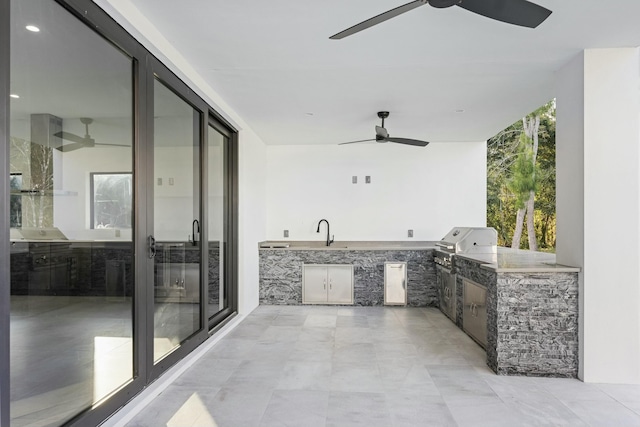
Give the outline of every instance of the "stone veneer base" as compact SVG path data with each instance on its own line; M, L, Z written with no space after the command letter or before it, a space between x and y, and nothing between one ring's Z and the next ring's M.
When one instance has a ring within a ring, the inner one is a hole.
M376 306L384 304L384 262L407 262L407 305L412 306L437 306L437 296L433 249L419 250L305 250L259 249L260 276L259 281L259 304L282 305L295 305L302 304L302 264L345 264L354 266L354 305L365 306Z
M499 375L516 375L576 378L578 373L578 273L499 273L480 269L481 264L464 259L456 259L457 284L461 288L462 276L487 287L487 314L488 318L487 365ZM462 288L458 293L458 304L462 306ZM458 326L463 327L460 310Z

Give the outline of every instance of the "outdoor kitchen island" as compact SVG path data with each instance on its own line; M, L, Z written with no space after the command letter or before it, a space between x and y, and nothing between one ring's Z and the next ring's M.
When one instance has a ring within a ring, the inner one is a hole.
M472 317L485 317L484 327L488 366L499 375L520 375L562 377L577 377L578 361L578 268L557 265L553 254L497 248L497 253L455 254L451 272L455 279L455 314L452 319L460 329L466 330L463 320L465 307ZM441 307L442 293L435 261L436 241L417 242L336 242L328 247L322 241L268 241L259 243L260 278L259 283L260 304L296 305L303 304L303 269L306 264L319 265L352 265L354 280L354 305L382 305L384 289L384 266L386 262L407 262L407 306ZM467 281L486 289L485 300L465 304L463 290Z
M556 264L554 254L499 248L496 254L456 254L455 259L457 313L456 324L463 329L463 311L469 307L469 301L465 301L465 283L478 284L486 289L486 306L475 310L474 315L485 310L486 318L486 346L488 366L499 375L521 375L577 378L578 370L578 268Z

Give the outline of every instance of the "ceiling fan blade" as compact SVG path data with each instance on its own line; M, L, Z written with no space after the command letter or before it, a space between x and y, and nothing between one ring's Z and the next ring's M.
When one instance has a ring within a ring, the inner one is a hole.
M367 140L361 140L347 142L337 144L339 145L343 145L357 143L373 141L376 141L376 139L365 139Z
M64 152L68 152L77 150L78 149L84 148L86 147L85 143L81 142L77 142L77 143L68 144L57 147L60 151Z
M415 146L426 147L429 143L429 142L418 140L405 138L387 137L385 141Z
M334 35L329 38L332 39L341 39L371 27L378 24L423 5L427 4L428 0L416 0L383 13L364 21Z
M86 142L86 139L75 134L63 131L61 131L54 134L56 136L66 140L78 143L82 143Z
M131 145L123 144L104 143L94 143L94 145L114 146L121 147L131 147Z
M507 23L525 27L534 28L540 24L553 12L543 7L525 0L462 0L457 6L486 17Z

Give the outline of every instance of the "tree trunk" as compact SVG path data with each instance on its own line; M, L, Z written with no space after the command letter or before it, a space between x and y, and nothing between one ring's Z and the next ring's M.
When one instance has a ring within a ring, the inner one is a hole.
M527 224L527 229L529 245L529 250L533 251L537 251L538 247L534 223L535 199L535 192L531 190L530 196L526 204ZM533 141L532 152L532 161L535 168L539 143L538 133L540 122L540 116L536 114L535 118L527 120L527 116L523 118L523 125L526 135Z
M515 228L511 247L514 249L520 249L520 245L523 228L523 222L526 210L526 205L524 208L518 209L517 213L516 220Z
M534 219L534 202L535 192L531 191L530 193L530 197L526 204L527 214L527 230L528 234L529 250L534 251L538 250L535 228Z

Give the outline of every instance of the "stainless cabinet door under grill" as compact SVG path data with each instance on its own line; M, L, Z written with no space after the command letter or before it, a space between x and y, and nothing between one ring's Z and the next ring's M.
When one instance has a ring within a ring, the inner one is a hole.
M486 348L487 340L487 320L486 297L487 292L485 287L479 284L465 278L463 281L463 296L464 300L463 319L463 329L479 343Z
M407 305L407 292L406 288L407 276L406 262L385 262L384 297L384 305Z

